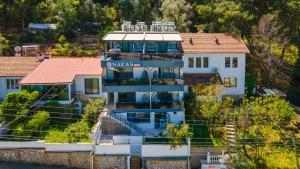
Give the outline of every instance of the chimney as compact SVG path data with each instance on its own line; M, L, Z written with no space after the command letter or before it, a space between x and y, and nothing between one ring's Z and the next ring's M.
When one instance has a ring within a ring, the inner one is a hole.
M215 43L218 45L220 45L218 38L215 36Z
M194 45L192 38L190 38L189 41L190 44L193 45Z

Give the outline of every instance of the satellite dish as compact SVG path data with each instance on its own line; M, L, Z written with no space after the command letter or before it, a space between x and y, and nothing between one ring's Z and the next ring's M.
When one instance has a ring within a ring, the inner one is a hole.
M15 52L17 53L21 52L22 48L21 46L15 46L14 49Z

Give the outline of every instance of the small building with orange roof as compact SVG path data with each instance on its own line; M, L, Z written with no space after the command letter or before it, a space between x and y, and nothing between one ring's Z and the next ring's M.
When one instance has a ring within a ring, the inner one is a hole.
M32 91L38 91L42 97L41 101L57 101L62 104L70 104L77 97L85 98L87 99L102 96L101 87L102 81L101 83L102 69L100 63L99 58L72 58L56 58L46 59L40 64L30 73L24 78L20 82L21 88L25 90Z

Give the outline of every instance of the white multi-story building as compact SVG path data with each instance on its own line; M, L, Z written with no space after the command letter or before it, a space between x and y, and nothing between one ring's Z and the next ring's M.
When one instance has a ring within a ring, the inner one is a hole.
M152 132L162 132L165 128L167 123L173 123L178 124L184 121L183 101L184 87L182 80L182 69L183 65L181 43L182 39L179 33L175 31L174 24L168 23L152 23L150 31L145 24L141 22L134 26L127 22L122 27L122 31L112 31L107 33L103 38L106 43L106 52L101 55L102 60L101 65L103 69L103 86L102 90L105 94L107 98L107 105L109 114L117 118L121 118L129 122L145 134Z
M240 37L229 35L222 33L181 33L182 41L182 46L184 54L183 58L184 64L183 70L185 82L186 85L189 85L191 78L199 78L198 81L202 82L208 81L200 78L206 78L213 77L215 74L220 81L223 86L221 93L222 95L235 96L243 96L245 93L245 77L246 59L246 55L249 51L244 43ZM199 84L192 84L195 85L201 85Z

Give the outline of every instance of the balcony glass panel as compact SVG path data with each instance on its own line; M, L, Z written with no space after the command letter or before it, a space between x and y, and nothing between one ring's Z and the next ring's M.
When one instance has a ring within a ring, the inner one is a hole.
M150 85L149 80L147 79L103 79L103 85L106 86L116 86L121 85L125 86L128 85ZM179 85L174 79L158 78L154 78L156 79L152 79L151 84L152 85Z
M115 105L117 105L116 109L126 110L143 109L150 109L150 103L136 102L119 102ZM152 109L176 109L183 108L183 104L177 101L173 101L171 102L152 102Z
M121 60L137 60L154 61L182 61L182 54L180 53L148 53L144 54L140 53L125 53L111 52L108 52L104 53L106 60L112 60L116 61Z
M69 100L69 89L68 85L54 85L56 86L50 85L25 85L27 86L22 86L22 87L23 90L27 90L29 92L38 91L40 95L40 97L44 97L42 99L42 101L50 100L48 99L60 101L65 100Z

